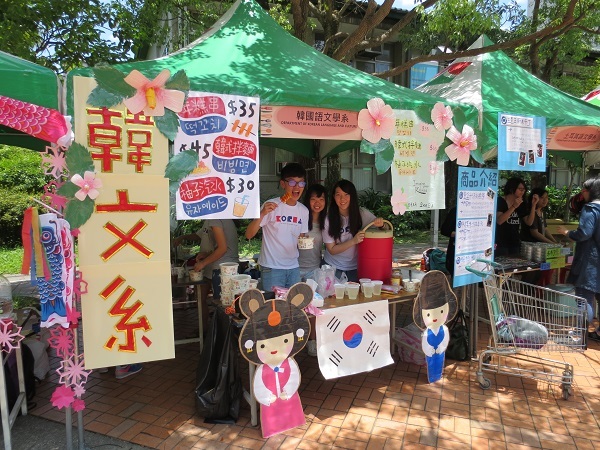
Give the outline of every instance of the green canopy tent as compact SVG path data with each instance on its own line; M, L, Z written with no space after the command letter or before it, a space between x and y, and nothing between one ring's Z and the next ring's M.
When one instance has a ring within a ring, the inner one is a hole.
M168 56L152 60L117 65L113 66L124 73L137 69L150 79L164 69L169 69L172 73L184 69L189 79L191 90L260 97L261 105L274 105L316 107L355 111L365 108L368 100L377 96L394 108L413 110L422 105L432 106L443 99L404 88L375 77L332 59L297 39L278 25L254 0L238 0L222 18L206 33L187 47ZM297 139L279 139L261 138L261 144L280 147L307 156L314 156L312 141ZM73 76L93 76L90 68L72 70L67 77L67 88L70 112L73 105ZM465 113L472 121L476 121L476 110L466 105Z
M600 160L600 148L600 108L563 92L543 82L516 64L503 51L495 51L472 57L460 58L454 61L448 68L433 79L417 88L421 92L437 95L449 100L474 105L479 111L479 123L484 136L484 151L490 151L487 155L494 155L497 148L499 112L546 117L547 135L547 147L563 157L577 163L581 163L583 154L588 153L585 164L592 164ZM482 36L469 48L479 48L493 44L486 36ZM586 142L578 142L576 137L585 132ZM558 134L564 137L560 139L552 138ZM568 140L571 133L573 140Z
M0 51L0 95L52 109L59 110L59 101L60 83L57 76L52 70L22 59L4 52ZM12 145L40 151L44 149L48 142L4 126L0 126L0 144Z

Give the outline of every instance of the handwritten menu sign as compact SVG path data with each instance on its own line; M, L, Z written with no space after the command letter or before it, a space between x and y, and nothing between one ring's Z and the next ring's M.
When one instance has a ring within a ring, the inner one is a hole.
M197 92L191 92L182 111L179 115L180 130L174 142L174 154L191 150L198 154L199 161L197 166L188 177L183 180L176 196L176 219L239 218L257 218L260 212L258 135L260 106L259 98Z
M479 259L493 260L494 239L496 220L496 209L498 182L498 170L464 167L459 167L457 201L455 237L455 253L453 286L458 287L482 281L480 277L466 270L466 266L474 260Z
M525 116L503 113L499 113L498 124L498 170L510 170L544 172L546 168L546 122L545 117Z
M401 110L394 110L396 121L396 129L390 140L394 148L394 157L391 167L393 192L402 191L407 195L406 210L427 210L444 208L444 201L445 189L443 163L436 161L436 155L439 147L444 140L444 132L438 130L432 125L422 122L413 111Z

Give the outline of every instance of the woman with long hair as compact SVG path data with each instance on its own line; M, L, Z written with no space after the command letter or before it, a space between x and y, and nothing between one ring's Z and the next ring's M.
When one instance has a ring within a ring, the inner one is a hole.
M322 235L326 250L324 258L326 264L336 267L336 277L340 278L344 272L349 281L358 281L357 264L357 245L363 241L365 233L362 228L373 222L376 227L383 227L383 218L377 218L369 211L359 206L357 190L353 183L347 180L340 180L335 185L331 194L331 199Z
M534 242L557 243L557 242L547 228L546 215L544 208L548 205L549 200L547 190L540 188L533 188L531 191L528 199L530 204L534 203L536 196L538 200L535 209L535 213L532 224L529 226L521 226L521 238L523 241Z
M510 255L518 255L520 252L520 230L522 221L529 227L533 221L539 197L533 196L531 208L528 210L524 202L524 195L527 189L524 181L520 178L510 178L506 183L504 187L504 197L498 197L497 204L497 220L495 241L496 245L495 256Z
M323 244L322 231L324 228L327 210L327 195L325 187L320 184L313 184L306 189L303 203L309 209L308 226L308 237L313 239L313 249L299 249L299 259L300 275L302 280L309 278L314 270L320 268L322 260L322 250Z

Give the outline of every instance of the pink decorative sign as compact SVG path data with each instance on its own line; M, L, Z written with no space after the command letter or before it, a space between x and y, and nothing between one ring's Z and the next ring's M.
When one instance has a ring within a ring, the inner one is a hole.
M358 126L358 112L332 109L296 106L261 106L261 119L260 137L286 138L325 139L340 140L361 140L361 130Z
M600 150L600 127L592 126L568 126L564 127L555 127L548 130L546 142L546 147L553 150L576 151Z

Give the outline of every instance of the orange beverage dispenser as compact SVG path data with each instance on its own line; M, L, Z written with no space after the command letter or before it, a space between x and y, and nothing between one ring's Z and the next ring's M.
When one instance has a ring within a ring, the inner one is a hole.
M364 228L365 236L363 242L358 245L358 278L369 278L373 280L381 280L386 284L390 284L392 269L393 235L393 225L388 221L384 219L384 227L380 228L373 228L371 223Z

